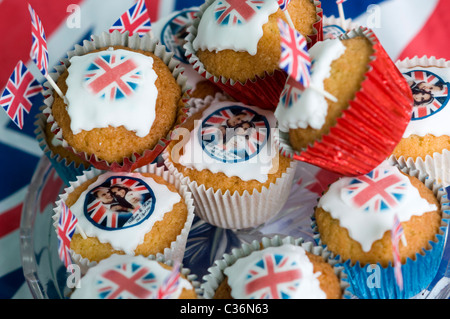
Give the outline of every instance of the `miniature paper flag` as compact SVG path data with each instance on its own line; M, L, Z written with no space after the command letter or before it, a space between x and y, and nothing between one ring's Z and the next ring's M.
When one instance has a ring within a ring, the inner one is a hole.
M396 214L394 217L394 223L393 228L391 232L391 236L393 252L394 256L394 273L397 284L399 286L400 290L403 290L403 279L401 269L401 260L399 252L399 245L400 239L404 236L403 232L403 228Z
M177 263L173 266L173 268L171 272L161 285L158 290L155 297L157 299L170 299L171 297L175 292L177 290L180 283L179 281L181 276L180 269L180 265L181 264Z
M42 87L36 80L32 74L21 61L19 61L9 79L0 98L0 104L7 114L20 129L22 129L24 124L24 117L25 113L29 114L32 104L30 98L40 93L42 89Z
M75 231L78 221L76 217L62 200L60 203L61 209L61 214L58 221L57 236L58 234L58 253L60 258L63 262L66 267L72 263L70 255L70 243Z
M277 0L279 6L281 10L285 11L287 7L291 0Z
M114 32L112 31L117 30L121 33L128 31L130 36L136 33L140 35L143 35L151 31L151 21L147 10L146 5L144 0L140 0L128 10L120 16L120 18L110 27L109 32Z
M30 56L38 68L45 77L48 73L48 68L49 60L46 39L44 29L40 19L33 8L28 4L29 11L31 16L31 25L32 41L32 45L31 49Z

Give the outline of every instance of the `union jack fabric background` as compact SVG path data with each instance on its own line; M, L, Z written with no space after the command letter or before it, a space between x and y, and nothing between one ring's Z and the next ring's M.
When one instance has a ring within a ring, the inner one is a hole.
M27 189L42 153L34 136L34 117L42 100L42 96L38 95L31 98L34 106L24 120L24 125L21 131L2 110L0 114L0 236L0 299L32 298L25 280L21 264L19 231L22 208ZM371 27L393 60L425 55L450 59L450 44L446 39L450 30L450 0L350 0L343 3L346 18L351 18L361 25ZM27 0L39 16L45 29L48 44L49 64L50 69L57 64L74 45L94 34L105 31L127 10L136 2L131 0ZM3 28L0 67L0 86L3 90L18 60L22 60L39 82L43 83L43 76L30 59L30 47L32 42L30 28L30 14L25 0L0 0L0 24ZM181 9L202 4L203 0L145 0L152 24L161 18ZM228 236L226 232L211 238L207 236L211 230L204 225L195 225L192 230L205 236L196 238L199 242L203 240L217 246L228 246L234 239L230 236L229 242L222 240ZM308 171L314 174L316 183L309 184L308 188L313 196L320 190L319 183L326 183L335 177L321 170L312 168ZM336 0L323 0L322 7L326 16L339 16ZM61 183L58 179L50 178L50 183Z

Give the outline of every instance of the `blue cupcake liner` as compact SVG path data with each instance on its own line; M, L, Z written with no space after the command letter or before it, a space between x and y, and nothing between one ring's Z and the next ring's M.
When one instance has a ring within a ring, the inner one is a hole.
M50 161L53 167L58 175L62 180L66 186L69 186L71 181L75 181L79 175L80 175L91 166L86 167L82 164L78 164L65 158L60 155L53 152L50 148L47 142L45 134L45 128L46 122L44 113L40 113L35 117L37 118L34 124L35 124L36 128L34 132L36 136L39 146L44 153Z
M447 237L450 218L450 203L447 194L443 188L428 180L429 185L433 184L433 190L440 201L442 214L441 225L435 241L429 241L430 249L422 249L422 253L417 253L414 260L410 258L401 266L403 281L403 289L401 290L397 284L394 272L394 266L390 263L386 268L379 264L368 264L363 266L358 262L352 265L350 260L342 260L341 256L331 253L330 258L334 259L336 263L344 268L343 271L346 275L345 279L349 285L347 289L349 293L344 296L348 299L355 297L359 299L409 299L416 296L429 286L436 276L441 263ZM327 246L321 242L320 235L314 215L311 216L312 223L311 224L314 234L314 240L316 244L327 249Z

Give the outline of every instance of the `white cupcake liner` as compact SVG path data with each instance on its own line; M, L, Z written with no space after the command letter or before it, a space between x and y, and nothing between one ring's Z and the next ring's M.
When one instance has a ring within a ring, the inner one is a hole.
M349 285L346 280L346 276L343 272L343 267L338 265L336 260L330 258L330 252L320 246L316 246L313 242L305 241L301 238L295 238L288 236L283 238L278 235L270 238L264 237L259 241L255 240L250 243L243 243L240 248L233 249L231 254L224 254L222 259L216 260L212 266L208 269L208 273L203 278L203 282L201 285L203 293L203 297L206 299L212 299L218 287L225 278L224 271L226 268L232 265L239 259L248 256L255 251L262 250L269 247L277 247L286 244L300 246L308 252L321 257L332 266L334 271L340 282L342 295L342 299L348 297L347 289Z
M189 98L188 93L187 79L183 74L184 69L180 65L180 61L173 57L173 53L167 51L165 47L155 38L148 35L142 37L136 34L129 36L127 32L121 33L117 30L111 33L104 32L99 35L92 36L92 40L89 41L85 40L82 46L76 44L73 50L67 53L67 57L62 60L60 65L55 66L55 72L49 73L49 75L56 83L58 78L70 65L70 57L82 55L98 49L113 46L124 46L131 49L147 51L153 53L157 56L167 65L182 91L182 98L185 103ZM144 151L143 154L134 153L129 157L124 157L124 162L120 164L116 162L108 163L94 154L90 155L84 152L75 149L63 138L64 134L52 114L52 105L54 101L53 92L53 88L47 80L44 84L45 91L43 93L46 98L44 102L45 107L42 112L47 116L47 122L52 123L52 130L55 134L57 138L61 140L64 147L70 149L97 168L103 170L130 171L153 161L162 151L170 139L170 131L166 136L162 136L159 142L155 145L153 149ZM172 130L176 128L179 124L176 119L174 126ZM187 104L183 111L187 113ZM177 114L177 119L181 114Z
M393 164L397 164L401 167L406 167L419 170L427 174L438 182L446 186L450 186L450 146L449 149L443 149L442 152L436 152L431 155L426 155L425 158L421 157L414 159L410 157L401 156L397 158L396 156L392 155L389 157L389 161ZM429 57L425 56L421 57L415 56L415 57L397 61L396 65L399 69L404 68L413 68L418 66L425 67L433 67L450 68L450 61L443 58L439 59L433 56Z
M439 230L435 237L435 241L429 241L431 248L424 247L421 251L416 253L414 259L408 258L406 262L402 264L402 273L404 280L405 288L401 291L396 285L392 263L385 267L380 264L377 265L381 271L380 277L381 287L370 288L366 283L370 281L371 271L367 270L370 264L363 266L358 262L353 263L349 260L343 260L340 255L330 252L330 258L336 260L338 264L344 267L344 271L347 275L347 280L350 285L348 289L351 298L355 297L363 299L406 299L411 298L418 294L429 285L436 275L439 267L445 246L449 224L450 212L449 208L450 202L447 193L441 184L424 172L410 167L403 167L393 164L399 168L402 172L410 176L416 177L430 189L439 201L442 214ZM316 221L313 216L312 221L312 228L314 232L314 239L317 244L328 250L327 246L322 242Z
M195 181L191 181L189 177L185 176L180 172L176 168L169 159L169 154L167 148L162 154L164 163L170 172L185 185L187 185L193 195L195 206L195 214L208 223L221 228L234 230L243 229L254 227L261 225L277 215L288 198L293 181L297 162L291 161L290 165L282 175L273 183L268 188L264 186L260 191L254 189L252 194L246 189L241 196L237 191L232 194L228 190L224 193L220 188L216 191L212 188L206 189L204 185L200 185Z
M143 173L150 173L161 177L167 182L174 185L187 206L187 218L183 228L175 241L172 242L170 246L165 248L163 254L164 258L181 262L183 258L189 233L194 217L194 207L192 195L189 191L186 185L184 185L162 166L158 166L157 164L151 164L146 166L141 167L132 172ZM73 182L70 182L70 186L64 189L64 193L60 194L54 208L54 213L52 217L55 230L57 232L59 217L61 213L60 205L61 201L65 201L70 193L83 183L106 172L95 168L85 171L83 175L78 176L77 180ZM90 260L71 250L71 255L72 263L78 264L83 274L89 268L97 264L97 262ZM77 229L75 233L79 233Z

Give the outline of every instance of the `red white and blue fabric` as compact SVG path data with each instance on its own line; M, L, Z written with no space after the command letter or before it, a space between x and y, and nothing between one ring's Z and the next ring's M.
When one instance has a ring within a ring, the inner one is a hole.
M121 33L128 31L130 36L135 34L144 35L151 31L151 20L144 0L140 0L128 10L110 27L109 31L112 32L117 29Z
M136 62L131 58L127 58L117 53L106 53L97 57L91 64L85 74L84 78L86 85L94 95L98 96L104 99L112 101L131 96L139 86L142 79L142 74Z
M281 10L285 11L287 7L290 2L290 0L278 0L278 4Z
M257 12L261 8L265 1L257 0L248 0L244 1L240 0L219 0L215 5L214 13L215 17L216 23L223 25L236 25L248 22Z
M302 278L302 273L298 266L298 262L290 257L288 256L277 254L265 254L262 259L255 263L247 274L245 281L245 292L250 298L259 299L290 299L297 286L298 286Z
M400 240L403 235L403 228L399 220L397 215L395 213L393 227L391 231L391 236L393 255L394 273L397 284L401 291L403 288L403 279L401 267L401 260L399 250L399 246Z
M148 268L139 264L133 263L124 263L112 269L108 270L101 274L101 278L96 283L98 295L103 299L146 299L150 297L156 288L155 274Z
M48 75L48 69L49 59L48 55L47 44L44 28L42 23L39 17L29 3L28 5L31 17L31 23L32 43L30 55L36 65L43 75Z
M310 83L311 71L311 60L307 48L307 42L304 36L303 36L281 19L278 19L278 25L281 37L281 55L279 63L280 68L284 70L287 74L303 85L304 87L308 87Z
M30 98L38 94L42 91L42 85L37 82L33 74L25 66L22 61L19 61L9 79L0 98L0 104L6 113L17 126L22 130L24 123L24 115L30 113L32 106L32 102Z
M57 234L58 240L58 253L60 258L63 262L66 267L67 267L72 263L70 251L70 243L75 231L78 221L75 215L71 211L64 201L60 202L61 213L58 222Z
M349 185L342 189L342 195L344 200L351 204L356 208L366 212L373 212L378 213L387 211L396 207L402 202L407 191L407 185L405 180L401 179L398 174L391 170L387 170L383 168L377 168L365 175L356 177L350 180Z
M0 299L21 298L30 298L29 288L25 282L21 264L19 230L22 209L27 189L42 153L35 140L34 127L35 116L39 111L39 107L33 107L29 115L25 117L23 129L19 128L4 112L0 112L0 156L0 177L8 182L0 183L0 249L3 261L0 265ZM389 55L394 60L426 55L450 60L450 42L445 40L450 32L450 2L446 0L367 0L347 2L344 6L345 17L365 26L379 18L382 23L372 28ZM91 34L98 34L105 31L128 9L136 2L132 0L119 0L113 6L109 0L61 0L49 2L45 0L30 0L28 1L39 14L45 29L49 55L49 67L59 64L59 60L65 57L67 51L71 50L74 44L90 38ZM0 2L0 24L6 32L2 34L3 51L0 61L0 91L6 86L12 71L21 59L24 63L42 84L43 77L30 57L30 50L32 41L30 31L30 15L26 1L4 0ZM146 5L152 22L175 11L203 4L204 0L146 0ZM323 185L327 185L336 176L318 168L310 167L311 175L317 176L317 182L309 186L313 194L320 193ZM322 1L324 16L339 16L338 7L334 1ZM67 22L72 13L67 9L73 7L80 10L81 24L72 28ZM48 188L48 195L54 186L61 185L61 181L57 176L53 176L44 187ZM42 105L42 93L31 98L34 106ZM41 207L51 207L52 203L46 200L47 204Z

